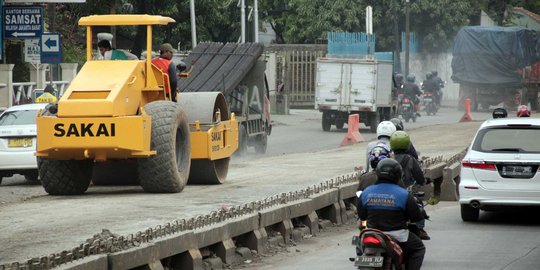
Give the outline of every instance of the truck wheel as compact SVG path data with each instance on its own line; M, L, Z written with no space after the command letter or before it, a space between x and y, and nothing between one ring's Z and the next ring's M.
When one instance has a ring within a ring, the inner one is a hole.
M376 133L378 124L379 124L380 114L378 112L374 112L376 113L370 115L370 129L371 133Z
M93 162L90 160L52 160L42 159L39 163L39 177L46 192L51 195L79 195L84 193L88 189L92 172L92 168Z
M146 158L138 160L138 169L141 187L147 192L162 193L176 193L182 191L187 182L189 174L191 162L191 146L188 119L183 109L176 103L169 101L155 101L144 106L145 112L152 117L151 145L151 149L157 151L156 155Z
M133 159L126 159L124 160L111 160L104 162L99 162L94 164L93 168L92 179L92 183L95 185L140 185L139 177L137 169L137 160Z
M255 145L255 150L257 154L265 154L267 149L267 138L268 138L266 133L257 136L257 141Z
M335 124L337 129L339 130L343 129L345 122L343 119L336 119L336 123Z
M238 148L235 153L236 155L241 156L246 154L247 153L248 145L248 135L245 126L240 124L238 134L239 132L239 141Z
M328 113L324 112L323 111L322 120L322 127L323 131L330 131L331 125L330 119L328 117Z

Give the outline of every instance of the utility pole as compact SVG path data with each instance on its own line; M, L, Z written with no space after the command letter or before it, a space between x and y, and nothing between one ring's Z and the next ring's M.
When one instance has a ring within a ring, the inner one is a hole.
M254 26L255 36L254 40L255 42L259 42L259 24L258 19L259 21L258 14L258 0L254 0Z
M245 0L241 0L240 4L241 14L241 43L245 43L246 39L246 33L245 35L246 29L246 23L245 4Z
M410 21L409 14L409 0L406 0L405 10L406 20L406 32L405 37L406 41L405 64L405 75L406 77L409 73L409 66L410 46L410 24L409 19Z
M400 44L401 37L400 36L398 21L398 10L399 4L398 0L393 2L394 8L393 6L394 20L394 37L395 41L394 68L394 72L396 72L401 73L401 69L400 52L401 49Z
M191 23L192 45L192 49L196 47L197 43L196 30L195 11L195 5L194 1L196 0L190 0L190 11Z

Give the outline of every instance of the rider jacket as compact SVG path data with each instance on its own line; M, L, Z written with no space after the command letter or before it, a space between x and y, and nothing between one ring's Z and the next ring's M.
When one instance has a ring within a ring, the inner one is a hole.
M384 180L379 180L376 184L368 187L361 193L358 205L358 215L361 220L367 220L367 227L378 229L382 231L390 231L403 230L407 229L407 221L416 222L422 220L422 215L414 197L407 190L392 182Z
M425 92L427 92L436 93L438 90L439 89L438 82L436 81L432 78L433 79L428 79L424 80L423 84L423 88Z
M407 187L413 184L423 185L426 184L426 180L422 170L418 161L406 152L407 151L398 150L394 152L395 160L399 162L402 167L403 173L402 180L405 187Z
M416 84L411 82L406 82L403 87L404 95L410 99L415 100L417 99L417 95L421 95L423 94L422 92Z

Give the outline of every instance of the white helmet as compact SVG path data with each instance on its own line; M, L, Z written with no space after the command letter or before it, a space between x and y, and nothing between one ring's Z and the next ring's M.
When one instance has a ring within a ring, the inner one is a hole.
M386 136L389 138L390 138L392 134L396 131L396 127L395 126L392 122L388 121L382 121L377 127L377 138L379 138L382 136Z

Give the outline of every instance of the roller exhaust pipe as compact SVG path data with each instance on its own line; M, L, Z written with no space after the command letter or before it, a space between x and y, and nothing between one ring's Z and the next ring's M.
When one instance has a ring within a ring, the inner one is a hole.
M471 206L472 207L476 209L480 207L480 202L479 202L475 200L473 202L472 200L470 204Z

